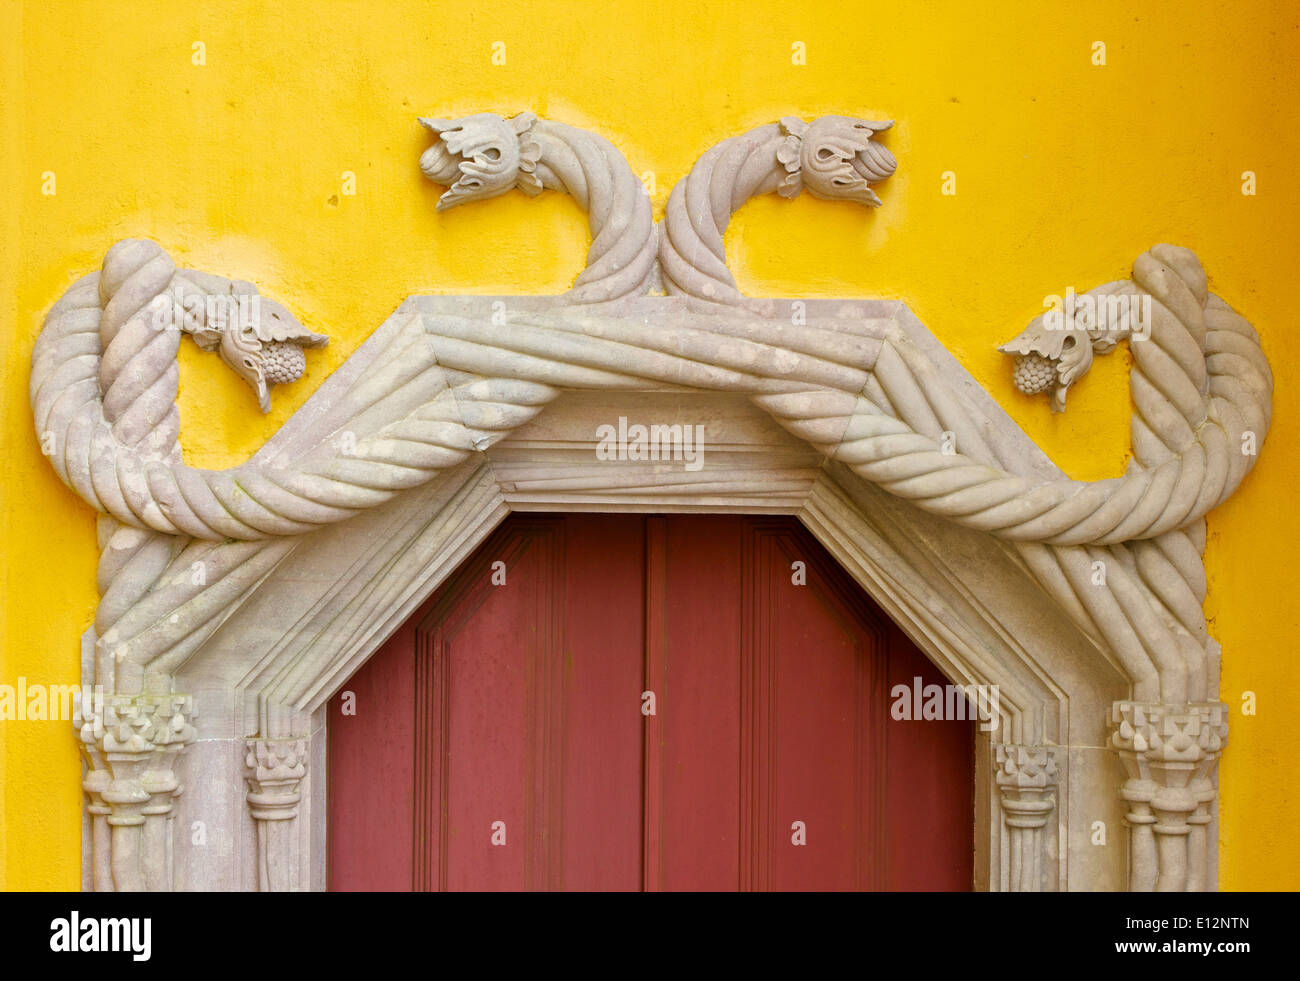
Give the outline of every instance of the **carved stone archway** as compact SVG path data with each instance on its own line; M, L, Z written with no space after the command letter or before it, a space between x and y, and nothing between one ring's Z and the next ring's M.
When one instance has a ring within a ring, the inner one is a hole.
M1101 286L1065 313L1086 315L1072 332L1041 318L1011 344L1022 389L1053 392L1055 407L1093 356L1133 339L1134 463L1123 477L1088 484L1062 475L900 302L746 299L727 273L721 239L731 212L752 195L773 190L879 203L871 188L896 166L876 136L890 124L836 117L766 126L711 149L672 194L663 224L652 224L648 197L616 150L601 137L529 116L422 121L437 135L420 168L450 188L440 208L521 188L566 190L588 208L594 237L587 268L565 297L410 297L245 466L215 473L181 462L175 401L180 333L188 333L250 381L266 409L271 385L301 375L304 348L325 342L248 284L178 269L153 243L121 242L51 310L33 358L32 397L37 429L59 474L101 513L101 607L83 645L84 677L109 692L102 704L84 704L78 730L86 759L86 888L322 888L324 881L324 707L329 697L510 510L744 511L795 514L954 681L1000 687L1001 722L977 752L977 884L990 889L1213 888L1215 768L1226 732L1224 707L1216 701L1218 652L1202 617L1204 515L1240 484L1268 427L1272 380L1253 329L1212 294L1192 253L1161 245L1136 260L1132 279ZM598 460L599 427L619 420L706 426L706 466ZM1117 320L1098 321L1110 297Z

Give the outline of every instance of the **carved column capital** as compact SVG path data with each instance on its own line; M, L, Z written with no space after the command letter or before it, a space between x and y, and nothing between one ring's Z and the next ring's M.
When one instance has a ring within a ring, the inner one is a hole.
M1122 700L1113 703L1111 712L1112 746L1123 755L1128 752L1139 755L1144 762L1153 765L1195 764L1205 753L1218 753L1227 742L1227 705L1217 702L1174 706L1170 705Z
M1194 778L1212 766L1226 740L1225 706L1220 703L1175 706L1119 700L1113 704L1111 718L1111 742L1125 763L1133 787L1126 787L1125 799L1150 801L1152 809L1166 818L1155 831L1170 834L1187 834L1185 817L1197 808L1197 796L1190 787ZM1144 816L1140 823L1150 823Z
M174 799L182 789L175 772L176 757L195 739L193 698L187 694L96 694L91 705L78 702L75 720L88 771L82 785L89 796L96 856L93 880L98 891L168 890L171 885L169 826Z
M112 778L102 795L112 808L109 825L120 826L144 824L147 814L167 814L171 808L170 798L181 792L173 770L175 756L195 739L193 700L191 696L176 694L115 694L104 697L101 708L82 720L81 737L93 758L104 762Z
M1049 791L1056 787L1058 772L1055 749L1047 746L1030 746L1011 744L995 744L994 748L998 769L996 780L1003 793L1026 791Z
M1217 702L1171 705L1123 700L1112 703L1110 745L1118 752L1128 777L1119 795L1130 805L1126 820L1130 827L1132 888L1136 891L1199 891L1207 888L1208 834L1216 792L1212 776L1227 738L1227 705Z
M994 744L994 750L997 767L995 775L1003 816L1011 838L1010 886L1013 891L1041 891L1043 832L1054 810L1058 771L1055 748L1009 744Z
M246 779L249 787L248 799L252 816L258 820L274 821L291 819L296 816L300 797L299 786L306 773L307 743L305 739L257 739L248 740L246 746L245 764L249 772Z
M301 797L301 782L306 775L309 743L305 738L274 739L252 738L247 741L245 758L249 810L257 825L259 890L264 891L293 891L297 889L297 855L295 822Z

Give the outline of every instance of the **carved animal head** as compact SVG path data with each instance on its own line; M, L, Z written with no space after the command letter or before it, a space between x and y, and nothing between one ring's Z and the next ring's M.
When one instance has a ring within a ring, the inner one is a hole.
M262 413L270 412L270 385L290 383L301 378L306 370L305 347L319 347L328 344L328 337L314 333L301 326L289 311L274 301L262 297L259 302L260 314L252 326L243 325L223 331L218 352L224 361L255 390Z
M517 187L529 194L539 193L543 186L534 172L542 150L529 132L537 117L527 111L508 120L493 113L476 114L456 120L420 118L419 122L439 138L420 158L420 169L430 180L450 187L438 200L437 210L445 210L465 202L490 199Z
M825 116L808 123L794 117L785 117L779 123L787 139L776 155L788 172L778 188L778 194L792 198L805 188L816 197L835 200L850 200L876 207L883 203L869 185L882 181L894 173L898 164L892 154L871 137L893 125L892 121L870 121L844 116Z
M172 300L183 313L182 327L202 350L217 352L223 361L256 392L262 413L270 412L270 385L295 382L305 373L306 363L304 348L325 346L329 337L308 330L281 304L260 294L251 283L185 270L175 275L171 289Z
M1114 350L1120 341L1142 330L1143 324L1130 320L1128 296L1120 291L1132 288L1121 280L1077 296L1070 292L1064 297L1052 297L1052 308L1037 317L1017 336L997 349L1016 358L1012 379L1018 390L1028 395L1050 392L1052 412L1063 412L1069 387L1089 371L1095 354L1107 354ZM1105 316L1108 297L1116 312L1113 317Z

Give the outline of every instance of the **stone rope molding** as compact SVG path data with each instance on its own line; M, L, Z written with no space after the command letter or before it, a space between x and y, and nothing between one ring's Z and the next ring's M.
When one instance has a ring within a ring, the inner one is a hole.
M1204 636L1197 522L1234 490L1256 457L1240 451L1243 439L1262 441L1268 425L1270 380L1254 330L1219 302L1209 303L1199 265L1187 251L1160 247L1137 260L1133 288L1146 288L1157 300L1149 339L1134 345L1135 466L1123 477L1100 481L1031 481L945 446L942 433L956 433L961 446L980 446L978 434L960 420L960 408L930 377L925 360L899 337L887 338L869 366L852 338L815 332L799 339L780 326L746 324L743 337L647 329L634 324L588 319L579 331L540 314L508 316L506 324L445 321L435 335L414 329L353 404L344 436L314 445L286 466L268 467L254 461L227 471L194 470L176 458L177 331L155 331L149 312L177 274L170 260L152 243L126 242L111 249L99 284L84 279L52 310L34 356L32 382L37 430L63 452L50 455L58 471L87 501L119 522L101 570L108 611L124 606L112 589L128 563L170 564L172 546L131 528L210 541L246 541L300 534L379 503L486 448L540 411L562 388L627 388L654 382L745 391L792 432L897 496L972 528L1025 544L1092 546L1132 544L1132 567L1194 638ZM1133 591L1120 589L1115 598L1158 664L1163 657L1177 664L1140 608L1123 605ZM1055 552L1074 593L1084 602L1095 556ZM1089 620L1123 656L1132 639L1116 634L1114 610L1089 611ZM515 377L492 377L489 352L509 352ZM1170 697L1184 702L1187 685L1176 666L1165 683ZM463 372L465 380L449 387L432 366ZM581 335L585 365L563 360ZM1190 356L1203 342L1209 354L1198 363ZM113 623L100 612L106 638Z
M644 184L636 178L621 153L604 137L564 124L539 119L532 113L522 113L508 120L486 112L456 120L420 118L419 122L439 138L420 158L420 170L432 180L448 187L436 207L443 211L462 203L491 198L515 187L532 196L547 188L569 194L588 212L592 241L585 267L566 296L575 303L599 302L641 293L651 285L656 271L654 226L650 199Z
M743 297L727 267L723 237L732 214L751 197L775 191L785 198L795 198L805 187L818 198L854 201L876 207L882 202L869 185L890 177L898 165L891 153L871 137L893 126L892 120L875 122L841 116L826 116L809 124L792 116L729 139L708 150L670 194L660 240L659 256L665 287L670 294L685 294L705 300L764 308L763 301Z
M1254 330L1222 302L1207 296L1200 265L1189 251L1159 245L1136 261L1133 287L1154 295L1159 305L1149 343L1134 347L1134 453L1145 466L1116 479L1031 482L945 449L907 421L926 412L916 395L942 416L942 394L922 391L925 369L895 347L872 368L890 402L878 405L853 386L865 366L840 339L788 340L753 324L747 335L716 343L690 333L653 333L592 320L589 363L566 379L572 387L621 387L639 381L716 385L750 392L786 426L877 484L931 512L1011 540L1063 545L1104 545L1158 537L1199 520L1234 491L1256 458L1240 449L1243 439L1262 441L1268 427L1271 376ZM38 433L63 449L50 455L58 474L91 505L129 526L211 540L246 540L302 533L375 505L461 461L532 417L553 396L566 363L545 364L549 347L562 349L573 333L538 316L513 316L504 326L456 325L441 337L415 336L389 368L395 387L359 408L356 450L322 444L294 465L272 468L249 464L219 472L192 468L179 461L176 354L180 334L153 330L149 311L177 273L170 259L153 243L126 240L109 251L102 276L81 280L50 312L33 357L32 400ZM535 378L476 378L454 387L414 392L421 368L436 364L470 373L482 365L473 349L488 347L538 359ZM364 425L395 408L407 410L385 426Z
M178 398L180 334L188 333L253 385L265 412L271 385L301 376L304 349L326 343L248 283L180 269L157 244L129 239L109 248L101 270L76 282L50 311L33 350L30 393L37 433L59 477L102 515L95 678L118 698L164 697L196 634L286 556L297 537L379 505L482 452L537 415L564 389L639 391L654 386L744 394L826 457L920 509L1011 543L1043 588L1084 632L1117 659L1132 682L1133 702L1115 710L1115 746L1128 768L1134 888L1184 889L1203 883L1214 766L1226 735L1204 615L1204 516L1234 492L1251 468L1270 426L1272 375L1255 330L1209 290L1201 264L1189 250L1160 244L1137 258L1130 278L1089 291L1094 303L1149 301L1149 317L1123 320L1110 332L1055 332L1042 316L1002 350L1017 356L1016 384L1028 393L1051 389L1054 409L1097 353L1130 340L1133 461L1124 475L1096 482L1015 474L983 435L982 422L897 326L875 339L846 329L795 328L777 317L772 303L743 297L726 267L722 238L731 214L754 194L800 192L879 205L871 186L895 172L896 160L873 138L893 124L830 115L809 123L790 118L719 143L673 189L661 227L652 222L649 197L617 149L602 137L525 113L508 120L491 114L419 121L438 137L420 159L422 173L447 187L439 209L520 190L565 190L588 210L593 240L586 267L559 312L511 310L490 319L447 315L413 320L353 384L316 438L269 462L258 459L221 472L190 467L180 458ZM163 881L158 860L135 861L148 848L116 830L127 800L163 817L177 786L160 777L191 728L183 705L156 739L140 737L135 769L120 776L108 762L102 713L80 720L92 813L110 814L113 880L122 889ZM1028 835L1042 825L1051 766L1035 747L1006 748L1004 803ZM667 293L735 314L702 327L650 325L612 312L607 302L649 293L661 282ZM215 299L253 303L253 317L223 320L212 313ZM1196 840L1202 855L1178 863L1168 838ZM149 717L150 710L113 703L114 718ZM292 819L295 790L271 819ZM201 582L185 578L197 562L207 570ZM141 787L144 771L165 791ZM163 320L189 298L183 317Z

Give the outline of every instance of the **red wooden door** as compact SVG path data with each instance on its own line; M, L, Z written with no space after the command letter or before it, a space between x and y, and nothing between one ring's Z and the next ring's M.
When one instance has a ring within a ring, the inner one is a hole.
M712 889L969 889L973 862L973 722L898 721L889 712L894 685L945 684L943 677L794 519L738 516L516 515L509 518L344 687L329 710L329 869L332 889Z

